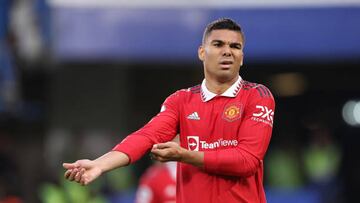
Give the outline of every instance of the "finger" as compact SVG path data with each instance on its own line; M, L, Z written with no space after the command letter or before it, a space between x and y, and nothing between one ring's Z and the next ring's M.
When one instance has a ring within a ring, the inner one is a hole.
M85 173L85 169L84 171L83 175L82 175L79 183L83 186L85 186L87 183L88 176L85 174L84 173Z
M159 149L158 146L160 144L154 144L151 150L151 151L154 150Z
M83 175L80 180L80 184L84 186L85 184L85 175Z
M64 175L64 178L67 179L68 179L68 178L70 175L72 171L71 169L69 170L67 170Z
M155 153L160 150L156 148L152 148L151 151L151 153Z
M157 161L164 162L168 161L168 158L166 157L160 156L153 154L152 157L153 160Z
M77 174L78 170L79 169L74 168L76 169L73 169L68 178L70 181L73 181L76 174Z
M164 158L169 156L169 154L170 150L167 148L165 149L156 149L151 151L152 154L153 152L153 154Z
M156 148L152 148L151 151L151 153L163 153L164 151L168 151L169 147L167 147L163 145L158 144L160 145Z
M86 178L84 181L84 186L88 185L89 183L89 182Z
M85 176L84 175L86 171L85 167L84 169L83 167L81 170L81 176Z
M80 181L81 185L85 185L83 186L87 185L90 181L89 182L89 177L87 175L83 175Z
M63 163L63 167L67 169L71 169L79 167L79 165L76 161L75 163Z
M79 183L80 183L81 178L85 171L85 170L83 167L75 176L75 181Z
M157 156L162 156L164 152L163 151L165 150L156 149L152 149L154 150L151 150L152 155Z
M164 162L168 161L167 158L161 157L157 157L157 159L156 160L160 162Z
M171 142L165 142L167 143L162 143L156 144L154 145L156 149L163 149L171 147Z

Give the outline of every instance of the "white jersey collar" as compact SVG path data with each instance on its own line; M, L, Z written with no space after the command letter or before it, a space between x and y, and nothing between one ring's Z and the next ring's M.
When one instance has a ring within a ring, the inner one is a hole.
M236 82L231 86L223 93L219 96L230 97L236 97L236 96L240 90L241 86L241 82L242 80L241 76L239 76ZM205 102L209 101L215 97L218 95L214 93L209 91L206 86L205 83L206 83L206 79L205 78L202 82L201 87L201 93L202 101Z

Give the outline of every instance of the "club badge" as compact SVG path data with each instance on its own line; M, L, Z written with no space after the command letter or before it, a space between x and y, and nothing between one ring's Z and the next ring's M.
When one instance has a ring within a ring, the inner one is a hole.
M223 119L224 119L229 122L232 122L241 118L242 113L243 109L242 104L240 103L235 103L227 105L224 109L223 115Z

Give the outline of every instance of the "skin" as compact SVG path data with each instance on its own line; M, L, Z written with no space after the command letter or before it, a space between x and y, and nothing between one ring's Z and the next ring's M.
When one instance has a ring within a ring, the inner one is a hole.
M205 85L212 93L221 94L227 90L231 85L235 83L239 76L239 71L243 61L243 40L241 34L238 32L227 30L213 30L207 37L202 45L199 47L198 52L199 59L203 62L204 70L204 74L206 81ZM130 161L129 157L124 153L116 151L111 151L94 160L83 159L72 163L63 163L63 166L66 170L64 177L70 181L75 181L82 185L86 185L92 182L102 174L110 170L128 165ZM151 155L152 159L162 162L173 161L177 161L193 165L199 167L203 167L204 161L204 153L197 151L190 151L184 148L180 147L178 143L174 142L163 143L155 144L151 150Z
M206 81L206 87L212 92L217 94L221 94L227 90L231 85L235 83L239 76L239 70L243 63L243 40L241 34L237 32L229 30L213 30L208 36L203 44L199 47L198 52L199 59L203 61L204 67L204 73Z

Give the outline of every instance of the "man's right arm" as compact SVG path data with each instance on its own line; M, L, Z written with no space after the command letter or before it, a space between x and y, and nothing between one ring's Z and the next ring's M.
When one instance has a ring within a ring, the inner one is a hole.
M116 168L125 166L134 162L144 155L148 151L149 151L154 144L169 141L173 139L177 133L178 127L178 109L179 93L177 92L167 98L164 103L161 112L157 115L148 123L144 127L128 136L120 143L113 148L113 150L94 160L79 160L73 163L64 163L63 167L68 170L65 173L65 178L71 181L75 181L84 185L88 184L105 172Z
M154 117L143 127L137 131L128 136L120 143L113 148L114 151L119 151L127 154L130 159L130 163L133 163L139 159L150 150L153 146L155 144L167 142L171 140L175 137L178 132L179 124L179 107L180 90L167 98L163 104L160 112Z
M94 160L82 159L84 160L79 160L73 163L64 163L63 166L66 170L64 177L71 181L75 181L83 185L86 185L90 183L102 174L106 172L116 168L125 166L129 164L129 157L124 153L116 151L111 151Z

